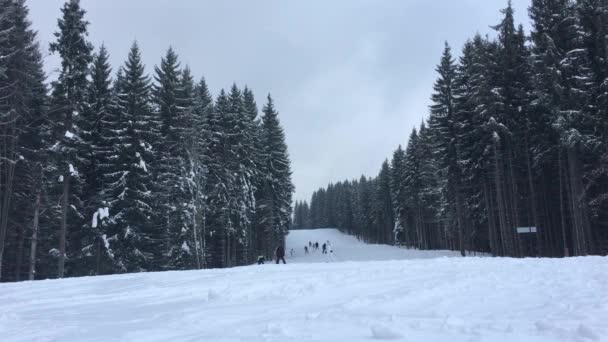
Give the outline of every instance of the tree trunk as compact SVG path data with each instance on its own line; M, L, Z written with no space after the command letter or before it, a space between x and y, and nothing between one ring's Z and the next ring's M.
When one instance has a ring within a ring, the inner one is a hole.
M561 233L563 248L564 257L568 257L570 255L569 251L568 246L566 231L566 221L565 216L566 208L564 204L564 182L563 180L564 176L562 152L561 149L558 153L559 155L558 162L559 176L560 210L560 215Z
M2 177L3 172L4 174L4 191L1 195L0 210L0 281L2 278L3 257L5 249L7 231L8 227L8 215L13 192L13 186L15 163L14 159L15 155L16 136L15 127L16 113L12 110L5 127L1 133L3 138L2 145L2 153L0 156L6 159L4 160L0 160L0 165L5 164L4 172L0 167L0 177ZM2 188L3 183L1 178L0 179L0 191Z
M37 187L36 199L34 207L34 215L32 229L32 233L30 251L29 269L29 273L28 280L35 280L36 266L36 252L38 239L39 223L40 208L41 198L41 187Z
M520 225L519 210L518 202L519 192L517 184L517 176L514 171L513 152L510 148L507 151L507 160L509 175L509 180L511 196L510 197L511 201L510 202L511 220L513 223L510 229L513 237L514 251L518 257L523 257L519 233L518 235L514 229Z
M501 156L499 143L494 142L495 168L496 199L498 210L499 226L502 248L504 255L508 255L512 256L514 251L513 250L509 232L510 226L506 210L505 197L503 186L504 175L503 174L503 165Z
M43 172L41 164L37 164L35 168L35 180L34 185L36 189L36 195L35 199L33 220L32 229L32 235L30 243L30 254L29 265L28 280L34 280L36 272L36 258L38 238L39 226L39 220L41 208L41 202L43 183Z
M540 221L538 215L538 211L536 205L536 193L533 180L532 170L529 152L528 137L526 136L524 146L525 153L527 174L529 190L529 203L532 213L531 217L533 225L536 227L537 231L536 235L537 237L537 256L542 255L542 251L541 246L542 246L540 237L543 233L539 224Z
M575 255L587 255L593 253L594 249L591 229L589 221L589 216L585 199L584 188L581 173L581 168L576 146L572 146L568 148L568 162L570 186L571 195L570 196L570 201L574 226L573 232L575 245L574 249Z
M59 236L59 249L58 272L58 278L63 278L65 271L65 259L66 241L67 221L68 203L70 179L71 175L67 171L64 175L63 190L62 199L61 220Z
M15 281L21 281L21 273L23 262L24 247L25 237L25 232L23 227L20 223L17 227L17 247L16 251L15 270Z

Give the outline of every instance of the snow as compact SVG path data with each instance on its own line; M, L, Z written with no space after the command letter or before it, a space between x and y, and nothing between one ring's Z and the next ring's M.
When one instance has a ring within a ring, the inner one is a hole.
M181 246L181 249L185 252L189 254L190 254L190 248L186 242L184 241Z
M92 228L96 228L98 224L98 219L101 220L102 220L105 218L109 217L109 208L105 207L104 208L100 208L93 214L92 223Z
M73 139L74 138L74 134L72 132L68 131L65 132L65 137L69 139Z
M71 176L78 176L78 173L72 164L69 164L69 171Z
M292 230L288 236L286 250L294 249L296 253L292 261L294 263L309 263L328 262L333 257L334 261L378 261L391 260L414 259L433 258L445 256L459 256L459 253L451 251L425 251L380 245L365 244L359 241L354 237L343 234L334 229L316 229L312 235L310 230ZM320 243L318 252L311 251L307 256L304 251L304 246L308 246L308 241ZM328 252L331 248L334 252L330 254L321 254L322 243L327 243L329 240Z
M287 259L288 265L267 264L226 269L145 273L0 284L0 335L3 341L345 341L393 340L398 341L516 341L527 342L572 341L608 341L608 257L585 257L558 259L524 259L468 257L448 257L452 252L423 252L384 246L365 245L334 230L292 231L287 239L287 248L297 249L296 257ZM322 262L320 250L303 256L303 243L330 240L339 262Z

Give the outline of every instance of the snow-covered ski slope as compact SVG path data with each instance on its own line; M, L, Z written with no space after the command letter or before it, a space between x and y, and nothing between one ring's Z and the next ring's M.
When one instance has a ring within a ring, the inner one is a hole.
M357 259L356 245L369 258L383 261L306 262L306 256L297 255L286 265L269 264L218 270L148 273L4 284L0 284L0 341L281 341L368 341L376 339L431 342L518 341L608 341L608 258L588 257L561 259L455 258L443 257L429 258L432 253L418 253L379 246L364 246L333 231L292 232L288 242L303 246L310 239L331 242L337 257ZM318 256L308 256L310 261L321 261Z
M335 229L316 229L314 230L296 230L290 231L286 241L286 250L288 255L294 263L329 262L336 261L372 261L395 260L411 259L434 258L444 256L459 256L459 252L447 251L424 251L380 245L365 244L354 237L342 233ZM304 247L310 242L314 243L319 242L319 251L310 250L309 254L305 254ZM331 246L333 253L323 254L321 246L328 241ZM295 254L291 258L290 251L293 247Z

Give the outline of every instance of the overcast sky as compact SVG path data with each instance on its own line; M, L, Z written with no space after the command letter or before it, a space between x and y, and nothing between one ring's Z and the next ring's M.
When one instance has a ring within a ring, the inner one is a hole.
M331 182L367 175L376 175L382 162L400 144L406 144L409 132L426 117L437 65L446 39L457 54L465 41L476 33L493 33L489 27L498 23L507 0L299 0L215 0L81 0L89 23L90 41L97 47L103 42L108 49L114 69L123 64L133 39L138 40L149 73L170 45L177 51L183 64L189 64L197 78L204 75L214 95L234 82L241 86L246 85L253 89L260 109L268 92L273 94L285 130L290 153L297 199L308 199L314 190ZM30 14L45 54L50 78L54 78L58 64L56 57L48 56L48 43L52 41L63 0L29 0ZM513 0L517 22L528 27L527 0Z

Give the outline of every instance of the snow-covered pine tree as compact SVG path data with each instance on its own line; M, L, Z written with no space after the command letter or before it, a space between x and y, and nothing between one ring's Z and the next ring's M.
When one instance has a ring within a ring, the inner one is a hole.
M405 158L403 167L401 171L405 189L401 190L405 193L407 199L405 205L407 217L406 224L406 232L409 241L411 241L415 247L422 249L427 248L427 243L423 229L423 223L424 221L422 213L421 188L423 185L420 179L421 171L420 169L421 159L418 134L415 128L410 135L405 153Z
M196 182L198 178L197 173L201 171L201 166L195 165L196 141L195 122L198 118L195 114L195 85L190 69L186 66L180 75L176 93L177 105L177 114L173 122L177 140L175 152L179 157L175 166L177 174L176 173L178 183L174 184L175 190L170 200L176 209L173 213L174 217L172 224L169 228L170 240L168 267L175 269L186 269L201 268L202 262L202 242L200 238L201 230L197 220L197 195L203 195L198 190Z
M158 220L157 224L161 227L164 235L164 245L162 249L165 256L160 262L163 269L173 269L172 262L173 245L172 236L181 234L184 225L181 207L185 199L185 189L183 189L181 180L185 154L180 143L179 115L178 94L180 71L180 66L177 55L171 47L161 59L160 65L155 67L155 83L153 87L153 95L154 107L157 116L161 122L161 139L154 142L154 146L156 154L154 166L155 166L156 187L154 191L158 199L157 216Z
M232 249L231 255L232 265L242 265L250 263L252 255L250 252L252 231L252 220L255 209L255 172L256 166L254 138L256 128L252 110L246 111L244 101L243 94L237 86L233 84L229 95L230 113L235 124L230 131L231 141L231 168L236 176L233 210L232 216L235 224L236 232L230 245Z
M440 210L442 206L441 185L441 181L438 177L439 173L439 162L437 157L434 153L435 139L432 132L428 129L426 124L422 123L418 131L417 152L420 162L421 203L423 209L424 225L424 229L428 231L430 248L437 249L447 249L447 232L440 219Z
M608 230L603 223L607 221L608 213L608 198L604 190L608 185L608 120L604 119L608 117L608 57L608 23L608 2L604 0L579 0L577 4L577 13L583 33L583 45L589 61L592 81L590 93L589 114L593 119L595 128L593 135L597 137L600 142L592 145L592 150L588 158L591 165L587 168L585 178L589 179L586 191L588 193L598 251L601 254L608 254Z
M190 153L192 160L194 172L194 189L195 209L196 211L194 219L199 228L199 232L197 241L197 257L200 257L200 267L206 268L207 255L206 230L207 222L206 189L208 178L208 163L213 157L210 153L209 147L211 135L209 129L209 117L213 110L213 100L206 83L205 79L201 78L195 88L194 109L192 123L192 129L191 138L192 144Z
M407 201L407 195L405 187L405 153L400 144L397 149L393 153L391 164L391 197L393 204L393 211L395 220L393 224L393 233L395 236L395 241L401 244L402 243L408 244L409 242L406 238L406 226L405 217Z
M590 91L587 87L591 84L591 76L588 59L583 48L582 30L575 14L575 5L571 0L549 1L533 0L529 10L533 25L531 36L533 43L533 54L536 120L532 123L537 125L537 147L543 158L540 162L551 165L544 169L542 177L559 178L558 186L553 194L560 199L558 207L550 207L561 219L559 223L563 254L585 255L593 252L595 248L592 237L582 175L581 155L588 141L585 134L586 121ZM559 165L552 165L557 160ZM559 175L554 174L556 168ZM571 226L573 231L568 231Z
M217 98L212 112L208 114L209 141L208 177L206 193L207 203L206 232L207 250L209 251L207 265L212 268L219 268L228 266L227 258L228 254L226 245L228 235L233 233L234 228L229 213L230 197L233 191L235 180L229 166L229 147L227 137L227 127L233 124L230 120L229 113L229 100L223 88Z
M36 39L36 33L32 30L28 17L28 9L23 0L0 1L0 57L0 99L0 134L3 146L0 153L0 280L20 280L28 273L30 280L34 278L39 255L37 251L39 224L36 218L40 216L45 195L43 184L43 168L45 159L46 127L47 103L41 54ZM29 272L27 267L29 259Z
M94 47L87 41L88 29L88 23L84 18L85 11L81 9L79 0L70 0L65 3L61 10L62 16L58 21L58 30L55 34L57 40L50 45L51 52L58 54L61 60L61 67L57 81L53 83L52 99L50 112L54 128L55 143L51 149L54 155L57 178L61 188L57 196L61 203L59 210L60 220L58 248L53 250L52 254L56 256L58 261L58 277L62 278L66 274L65 266L66 260L80 251L82 247L79 237L85 224L86 214L83 210L83 185L85 181L82 171L87 159L87 150L84 146L82 126L84 118L81 114L88 108L88 100L87 96L89 68L92 58L91 53ZM65 247L68 240L69 246Z
M155 223L155 208L153 188L154 180L151 166L154 159L153 142L158 141L160 135L157 129L159 124L151 110L150 78L146 75L138 46L135 41L130 50L127 60L116 78L114 89L117 105L116 110L110 113L107 133L115 143L118 155L113 163L113 168L104 174L104 192L109 204L110 220L106 235L101 236L108 255L112 262L112 273L145 271L158 269L158 261L161 257L162 235Z
M383 164L377 178L375 193L375 206L376 218L375 223L377 227L376 232L376 243L387 244L393 244L393 234L392 232L394 221L391 193L391 179L390 175L391 173L388 160L384 160ZM336 205L339 203L337 200Z
M275 109L272 97L268 95L267 102L262 111L264 156L265 174L261 198L263 209L260 214L260 222L265 228L265 254L269 256L277 245L284 243L284 238L288 231L291 219L291 206L294 187L291 178L290 162L284 132L279 122L278 113Z
M114 160L115 150L114 142L108 139L104 133L109 130L104 127L110 111L114 109L115 105L111 87L111 68L109 64L109 56L106 48L102 44L98 53L94 55L88 92L88 107L82 112L81 136L83 143L83 150L82 154L87 156L82 165L82 174L85 180L83 188L83 211L85 218L81 232L77 238L80 242L81 249L73 256L75 273L80 274L92 275L100 273L102 260L107 254L102 237L105 233L103 229L107 221L105 215L99 216L100 210L105 213L107 206L104 196L104 179L103 174Z
M430 108L430 128L436 136L436 151L441 157L440 164L446 180L444 189L447 205L444 218L454 230L453 238L456 242L455 247L460 250L462 256L465 256L465 222L466 210L462 196L461 176L461 169L458 163L458 125L454 111L454 87L455 67L450 48L446 42L441 61L436 70L439 76L434 86L434 92L431 97L433 103Z

